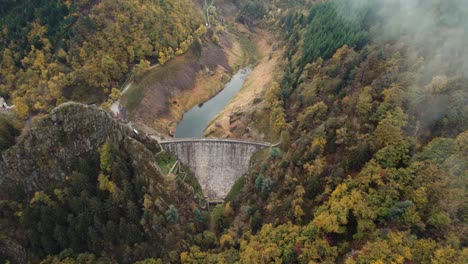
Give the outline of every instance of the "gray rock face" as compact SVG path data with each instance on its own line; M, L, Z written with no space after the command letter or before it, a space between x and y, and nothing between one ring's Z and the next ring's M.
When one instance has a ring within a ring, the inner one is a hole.
M21 182L27 190L34 190L39 188L50 180L62 180L70 170L71 164L75 158L84 158L96 153L98 148L111 136L115 137L119 142L127 138L132 138L144 144L146 148L154 152L160 151L160 147L155 141L136 133L127 126L114 120L110 114L96 107L75 103L65 103L56 108L47 116L40 120L28 131L24 131L17 144L9 149L2 153L0 161L0 183L7 181Z
M234 184L247 170L250 164L250 159L254 153L271 145L269 144L235 140L217 139L205 138L207 139L185 139L166 141L160 142L164 149L172 153L177 156L181 163L187 166L194 172L195 176L200 184L206 197L210 200L215 200L224 199Z

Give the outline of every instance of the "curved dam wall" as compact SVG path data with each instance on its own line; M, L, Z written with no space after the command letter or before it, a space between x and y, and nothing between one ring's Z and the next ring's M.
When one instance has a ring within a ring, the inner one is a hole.
M254 142L235 140L205 138L201 139L177 139L159 142L165 150L177 156L180 162L188 167L193 171L203 190L205 196L210 200L215 200L224 199L233 185L249 168L250 160L253 154L260 150L271 146L271 144L259 142Z

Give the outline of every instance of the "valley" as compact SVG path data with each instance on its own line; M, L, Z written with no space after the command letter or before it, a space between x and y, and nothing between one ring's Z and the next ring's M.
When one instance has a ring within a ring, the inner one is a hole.
M178 138L203 137L203 132L212 118L225 107L232 97L236 95L243 85L245 80L250 75L251 69L249 68L243 68L233 75L231 79L221 91L209 100L193 107L191 110L185 113L181 121L177 126L174 133L174 137Z
M209 3L221 14L216 14L224 19L224 30L219 33L221 39L217 45L204 38L200 54L196 55L193 50L169 62L161 67L150 69L144 76L133 81L129 89L124 92L120 101L128 120L138 125L147 133L160 137L177 136L177 126L186 112L216 96L241 68L252 67L256 76L250 79L249 87L257 87L259 88L241 89L240 93L235 96L229 108L217 106L219 110L224 109L222 114L216 111L217 119L222 119L224 123L227 117L232 114L233 108L240 109L244 112L249 111L253 97L261 98L272 79L271 71L276 65L280 51L276 51L274 59L272 48L273 37L267 30L260 27L250 29L236 21L232 15L231 4L220 1L220 6L214 3ZM207 128L210 132L206 132L207 136L242 138L241 134L234 136L229 127L216 125L217 132L213 132L214 126L206 124L203 129ZM256 135L242 137L256 139ZM242 124L243 128L247 128L247 124ZM241 84L240 88L245 86Z
M155 264L248 263L325 263L354 264L467 263L468 257L468 53L468 7L465 0L376 0L93 0L67 1L0 0L0 138L0 263L82 264L115 263Z

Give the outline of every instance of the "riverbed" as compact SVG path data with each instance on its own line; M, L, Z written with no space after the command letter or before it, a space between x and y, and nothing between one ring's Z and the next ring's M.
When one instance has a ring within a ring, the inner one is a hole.
M176 138L199 137L203 137L203 132L210 122L229 102L241 89L245 80L250 73L252 69L249 67L240 70L234 75L229 83L227 83L223 90L211 99L204 103L194 107L190 111L186 112L177 127L174 135Z

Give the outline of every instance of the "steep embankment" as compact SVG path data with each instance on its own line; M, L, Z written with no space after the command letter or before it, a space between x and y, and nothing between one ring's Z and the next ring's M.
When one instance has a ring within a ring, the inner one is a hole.
M180 180L164 178L155 162L155 156L161 149L157 142L116 121L106 112L96 107L73 103L66 103L56 108L47 116L38 121L29 131L25 131L16 145L3 152L0 162L0 231L0 260L8 259L16 263L36 262L48 255L54 255L66 250L75 254L89 252L110 262L128 263L150 257L167 259L169 251L185 249L196 229L187 229L189 223L195 222L193 210L197 208L197 202L192 198L190 188Z
M141 151L149 156L159 152L160 148L156 141L140 135L127 126L117 122L106 112L98 108L75 103L65 103L55 109L46 117L38 121L29 131L24 131L17 144L3 153L0 162L1 180L21 182L27 190L39 189L49 184L50 180L62 181L71 168L75 158L86 160L94 154L101 145L105 143L108 138L113 138L130 148L140 147Z
M205 136L210 137L249 138L263 140L266 134L252 125L252 119L259 115L264 115L264 99L266 90L270 87L283 51L276 47L274 38L267 30L257 29L253 32L248 31L245 27L239 26L240 31L251 39L254 45L258 59L258 64L254 66L253 70L245 82L241 90L231 101L212 121L205 131ZM257 118L259 121L263 118Z
M155 68L139 80L135 82L123 99L123 105L128 108L130 120L146 128L146 131L151 133L154 129L160 133L166 135L175 130L176 123L181 119L184 113L194 106L207 100L219 92L230 77L233 71L225 52L231 50L233 46L231 36L226 33L219 47L207 40L204 44L200 56L198 57L192 53L181 56L163 66Z

